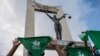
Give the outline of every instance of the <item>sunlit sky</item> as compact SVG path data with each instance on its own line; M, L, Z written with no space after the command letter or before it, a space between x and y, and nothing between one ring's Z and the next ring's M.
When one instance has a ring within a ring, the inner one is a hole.
M91 30L100 30L100 24L99 20L100 16L100 5L99 7L100 3L100 0L35 0L38 2L42 4L44 4L52 6L62 6L63 9L65 13L67 13L71 15L72 16L72 20L71 18L70 20L66 18L66 20L67 22L72 36L75 41L80 41L79 37L78 36L82 31ZM12 40L17 37L20 36L24 36L25 22L26 14L27 0L0 0L0 27L1 25L0 30L0 56L6 56L6 55L12 46ZM40 26L46 26L41 28L43 30L37 30L38 32L38 36L39 34L41 35L40 31L41 32L45 31L44 32L42 35L46 33L46 35L55 36L54 32L53 31L53 23L44 13L40 13L36 12L35 17L37 21L36 25L37 25L36 27L40 28ZM22 44L18 49L14 56L22 56L22 46L23 48ZM58 55L52 52L55 55L53 55L48 51L47 53L51 55L49 55L45 54L48 56L54 56ZM49 28L51 28L50 30L46 30ZM49 27L48 25L49 23Z

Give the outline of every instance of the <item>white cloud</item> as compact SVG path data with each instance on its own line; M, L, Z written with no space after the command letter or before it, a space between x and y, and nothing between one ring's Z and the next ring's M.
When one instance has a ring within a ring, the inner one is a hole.
M10 2L13 0L0 0L0 56L6 56L7 52L9 51L12 45L12 39L13 39L19 36L23 36L24 30L24 26L23 21L26 21L24 20L22 21L18 20L23 18L21 18L17 15L15 10L14 9L13 4Z

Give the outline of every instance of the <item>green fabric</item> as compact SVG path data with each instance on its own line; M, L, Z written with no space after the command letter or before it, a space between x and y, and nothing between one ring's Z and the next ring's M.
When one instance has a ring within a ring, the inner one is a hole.
M76 47L78 48L67 47L65 51L67 52L69 56L90 56L90 52L88 47Z
M88 41L88 35L85 33L83 33L79 35L80 39L83 41Z
M43 36L39 37L27 37L23 38L19 37L18 39L24 46L31 54L33 56L41 56L44 51L45 47L46 48L48 44L51 40L52 39L48 36Z
M96 49L100 49L100 31L87 31L87 33L95 45Z
M96 47L96 49L100 49L100 42L99 44L100 40L100 31L96 31L92 30L90 31L85 31L87 32L83 33L82 32L83 36L80 36L81 40L85 41L88 40L88 36L89 36L95 45Z

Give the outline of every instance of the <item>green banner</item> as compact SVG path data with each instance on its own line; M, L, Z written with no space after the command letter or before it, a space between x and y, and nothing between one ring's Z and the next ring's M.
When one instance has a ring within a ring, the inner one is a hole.
M91 31L87 31L81 34L80 38L82 39L80 40L87 41L88 39L88 35L90 37L94 44L96 48L96 49L100 49L100 42L99 44L100 40L100 31L96 31L92 30Z
M83 33L79 35L80 39L83 41L88 41L88 34L87 33Z
M76 47L78 48L67 47L65 51L68 53L68 56L90 56L90 52L88 47Z
M96 49L100 49L100 42L99 44L100 40L100 31L87 31L87 33L95 45Z
M43 36L39 37L25 37L23 38L19 37L18 39L24 46L28 51L29 52L30 52L32 56L41 56L43 53L48 44L51 40L52 39L48 36Z

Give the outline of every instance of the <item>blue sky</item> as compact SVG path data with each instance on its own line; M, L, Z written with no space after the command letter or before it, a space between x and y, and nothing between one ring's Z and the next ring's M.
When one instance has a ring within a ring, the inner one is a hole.
M84 22L85 20L88 27L89 30L100 30L100 21L99 23L100 19L100 0L84 0L84 3L89 6L92 11L84 17L83 16L84 20Z
M78 36L82 31L91 30L100 30L100 21L99 23L100 19L99 20L100 16L100 5L99 7L100 3L100 0L36 0L36 1L41 3L43 4L47 4L53 6L57 5L57 6L61 5L64 10L64 12L70 14L72 16L72 20L71 18L70 20L66 18L67 22L69 26L69 28L73 38L73 40L77 41L81 41L80 40ZM12 40L17 37L20 36L24 36L25 19L26 17L26 8L27 0L0 0L0 27L1 25L0 30L0 55L5 56L7 55L5 55L8 51L6 50L10 50L10 49L12 46ZM36 16L37 20L40 20L40 16L39 18L40 15L43 20L39 21L36 21L43 24L40 25L37 23L39 26L35 26L37 27L45 25L47 27L43 27L42 30L38 31L40 30L37 31L42 32L44 32L42 31L47 32L42 34L50 34L52 36L56 35L52 32L53 30L53 28L48 31L48 27L53 27L53 23L52 22L51 20L47 19L48 18L45 14L37 13L36 13L37 15ZM15 55L16 56L21 56L22 54L21 55L22 50L22 46L20 46L17 51ZM48 26L48 24L52 24L52 25ZM57 54L53 55L56 56L56 55ZM41 36L41 33L40 34Z

